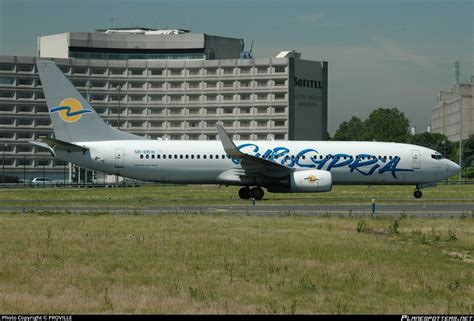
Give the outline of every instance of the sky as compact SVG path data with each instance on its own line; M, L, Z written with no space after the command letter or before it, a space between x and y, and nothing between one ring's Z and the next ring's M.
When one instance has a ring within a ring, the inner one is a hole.
M332 135L341 122L355 116L365 119L373 109L397 107L409 118L411 125L416 127L418 132L424 132L431 122L431 109L437 102L437 95L440 90L450 90L455 83L454 62L459 59L464 79L470 81L474 65L474 2L455 0L333 0L329 1L303 0L272 1L268 0L206 0L202 1L182 0L162 1L156 0L0 0L0 55L36 56L37 36L74 31L92 31L113 26L118 27L181 28L197 33L244 38L247 50L253 40L253 52L255 58L273 57L281 51L293 49L302 53L302 59L328 61L329 67L328 121L329 131Z

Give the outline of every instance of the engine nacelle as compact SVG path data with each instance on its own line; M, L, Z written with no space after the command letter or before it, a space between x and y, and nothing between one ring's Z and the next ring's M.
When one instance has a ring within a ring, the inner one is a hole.
M300 171L295 171L290 177L290 192L329 192L332 188L332 176L330 172L321 170L304 170Z

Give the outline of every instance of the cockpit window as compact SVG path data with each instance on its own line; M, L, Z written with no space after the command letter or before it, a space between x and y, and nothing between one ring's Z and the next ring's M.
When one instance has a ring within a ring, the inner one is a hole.
M438 154L433 154L432 153L431 158L438 160L445 158L442 156L444 155Z

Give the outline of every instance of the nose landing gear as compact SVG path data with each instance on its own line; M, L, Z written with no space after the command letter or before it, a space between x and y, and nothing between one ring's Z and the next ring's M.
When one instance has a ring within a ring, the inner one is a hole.
M422 193L421 190L418 189L418 186L417 188L414 192L414 197L418 199L422 197Z

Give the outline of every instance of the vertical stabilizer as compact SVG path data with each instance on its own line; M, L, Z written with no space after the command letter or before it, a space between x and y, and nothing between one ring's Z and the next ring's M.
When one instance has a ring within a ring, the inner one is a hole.
M78 91L66 77L53 61L44 61L36 61L43 89L51 119L53 129L56 138L63 141L68 142L102 141L111 140L143 140L145 138L118 130L106 124L82 95Z

